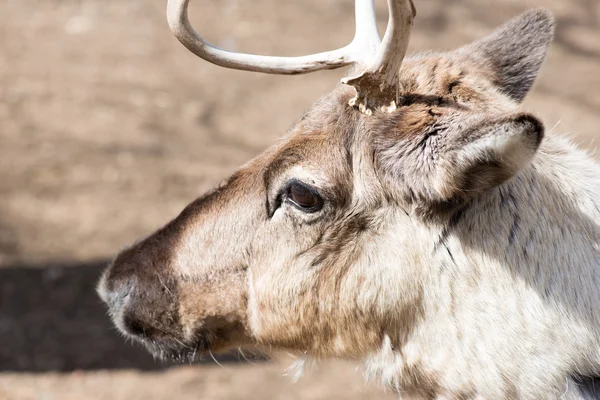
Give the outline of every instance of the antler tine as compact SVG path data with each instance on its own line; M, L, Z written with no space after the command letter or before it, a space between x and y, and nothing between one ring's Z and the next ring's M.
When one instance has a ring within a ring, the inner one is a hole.
M349 103L358 107L364 113L371 114L373 109L381 109L388 112L394 110L399 103L398 94L398 73L407 49L411 30L416 11L412 0L388 0L389 14L388 25L383 40L371 62L358 76L342 78L342 83L354 86L358 94Z
M354 63L363 64L366 57L373 56L380 41L376 25L373 4L373 0L356 0L356 32L353 41L347 46L331 51L297 57L286 57L266 56L232 52L217 47L207 42L194 30L189 21L187 11L189 0L168 0L167 11L167 18L171 30L179 41L193 53L205 60L222 67L274 74L295 74L306 73L324 69L333 69Z
M355 0L355 37L350 45L356 46L358 51L366 51L366 54L362 54L362 59L365 60L374 55L381 42L381 39L377 28L375 11L374 0Z

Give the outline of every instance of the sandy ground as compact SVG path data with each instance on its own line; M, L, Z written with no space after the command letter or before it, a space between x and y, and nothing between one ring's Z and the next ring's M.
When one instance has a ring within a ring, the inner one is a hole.
M172 38L164 17L165 0L3 0L0 4L0 400L9 399L340 399L395 398L378 388L365 385L353 365L332 361L294 384L282 374L289 362L239 362L235 357L222 359L222 367L211 361L195 366L165 366L154 362L143 350L124 343L112 328L92 289L103 266L120 248L168 221L194 198L226 177L238 166L266 148L343 75L343 70L291 77L270 76L220 69L196 58ZM548 128L573 135L583 145L595 150L596 128L600 123L600 2L594 0L455 0L415 0L419 13L411 41L411 51L454 48L475 39L512 16L536 5L550 8L558 17L557 37L540 78L524 107L542 117ZM339 47L351 38L353 31L352 0L196 0L192 2L191 19L208 39L228 49L279 55L297 55ZM377 1L381 26L385 23L384 1Z

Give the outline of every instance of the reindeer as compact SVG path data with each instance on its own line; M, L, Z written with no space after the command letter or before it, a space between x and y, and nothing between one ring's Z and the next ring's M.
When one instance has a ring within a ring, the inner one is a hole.
M382 41L376 29L372 0L356 0L356 35L348 47L303 57L272 57L233 53L212 46L193 30L187 16L188 0L168 0L168 20L173 33L189 50L207 61L229 68L279 74L296 74L351 65L350 73L333 90L315 103L280 141L245 165L216 189L192 202L177 217L155 233L121 252L103 274L98 291L118 328L159 356L177 358L205 352L258 346L289 351L308 359L341 358L362 361L369 377L381 380L402 395L417 395L429 399L592 399L600 368L600 167L591 157L557 134L544 135L543 122L518 108L534 82L553 36L554 18L545 10L530 10L480 40L453 51L404 58L415 11L411 0L388 0L389 22Z

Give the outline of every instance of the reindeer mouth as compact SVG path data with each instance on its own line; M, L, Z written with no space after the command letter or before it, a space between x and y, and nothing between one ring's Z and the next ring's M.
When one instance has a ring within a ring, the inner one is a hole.
M214 358L213 353L218 354L228 351L235 345L241 345L231 334L227 334L218 330L207 330L206 329L195 332L192 339L188 340L181 340L174 336L162 336L142 337L136 336L135 340L139 341L157 360L166 361L186 362L190 363L200 361L208 354ZM255 352L255 349L250 350Z
M191 362L199 361L204 355L212 351L210 338L211 334L207 332L202 334L197 335L194 341L183 341L174 337L154 338L136 338L152 355L155 358L162 361Z
M183 335L181 326L173 327L172 331L168 332L146 326L136 326L136 323L125 318L122 324L117 324L125 335L142 344L156 359L164 361L188 362L201 361L206 354L219 353L226 351L235 345L241 344L235 333L240 331L238 324L223 324L215 325L213 321L203 321L202 328L197 329L187 338Z

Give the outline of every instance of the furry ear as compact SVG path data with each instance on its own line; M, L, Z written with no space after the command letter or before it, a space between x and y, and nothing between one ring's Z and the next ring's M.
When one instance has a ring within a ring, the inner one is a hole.
M510 21L488 36L462 49L467 55L478 60L482 59L493 69L495 81L499 88L510 97L518 102L522 101L531 88L547 52L549 45L553 38L555 23L553 15L546 9L533 9Z
M480 123L460 134L466 140L457 140L456 145L441 154L434 179L432 183L433 188L442 202L462 203L508 180L529 164L535 154L544 135L544 129L542 123L536 118L528 114L517 114L508 117Z

